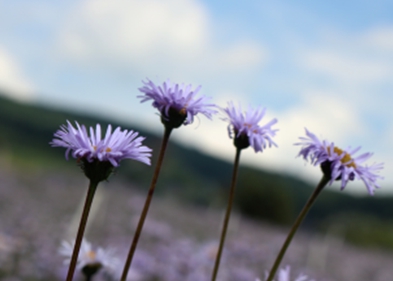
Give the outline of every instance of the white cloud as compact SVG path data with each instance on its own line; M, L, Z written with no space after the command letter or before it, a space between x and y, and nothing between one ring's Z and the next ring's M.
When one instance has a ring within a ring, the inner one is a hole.
M369 30L363 35L362 40L363 40L372 46L382 51L387 51L392 53L393 55L393 26L379 26L381 27L376 27Z
M294 106L284 113L287 127L291 130L291 134L299 131L306 127L312 130L322 130L326 136L333 139L345 141L348 135L358 135L362 133L365 128L362 128L359 121L360 117L360 112L357 112L358 109L349 101L344 98L339 98L337 94L328 92L324 92L320 90L307 90L303 95L300 103Z
M307 67L312 71L316 71L326 76L340 81L346 83L363 82L361 83L370 82L379 82L387 79L391 74L391 67L384 61L373 58L367 58L356 56L346 52L341 53L336 50L317 50L308 53L304 61L306 67Z
M221 46L215 41L214 30L208 11L201 3L195 0L172 0L168 1L150 0L140 1L116 0L112 1L100 0L84 0L72 13L65 23L58 42L59 50L62 55L69 59L95 67L119 67L129 69L135 69L139 72L167 77L192 78L239 71L259 66L267 60L267 52L264 46L252 41L240 41L228 46Z
M370 86L374 86L383 83L391 83L393 75L393 26L388 26L380 27L376 26L360 33L348 33L332 32L322 37L319 45L312 48L306 48L301 51L297 61L300 67L314 77L318 77L333 85L345 86L354 89L361 89Z
M31 84L22 72L15 59L4 49L0 47L0 89L2 94L5 94L12 98L24 101L29 100L33 98L33 88Z
M267 52L260 46L253 42L243 42L239 44L231 47L225 50L218 58L218 63L232 69L246 69L253 66L256 66L267 60L268 56Z
M109 1L101 0L86 0L73 12L74 16L66 23L63 40L65 47L75 55L85 57L91 56L94 58L97 53L113 58L117 56L121 59L133 57L145 56L153 50L170 49L176 52L192 52L203 47L207 31L205 18L206 14L202 7L195 2L187 0L183 1L174 0L170 1L162 1L152 0L140 1L136 0L132 1L120 0Z

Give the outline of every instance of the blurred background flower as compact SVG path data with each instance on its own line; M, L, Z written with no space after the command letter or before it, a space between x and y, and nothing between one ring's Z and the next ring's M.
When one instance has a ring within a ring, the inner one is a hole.
M116 256L112 248L106 249L99 247L93 248L90 242L83 240L81 246L77 262L77 269L82 273L87 276L93 276L99 272L99 271L103 271L114 278L118 272L116 272L119 260ZM67 241L62 241L61 247L59 249L59 254L65 257L64 264L69 265L72 255L74 244Z

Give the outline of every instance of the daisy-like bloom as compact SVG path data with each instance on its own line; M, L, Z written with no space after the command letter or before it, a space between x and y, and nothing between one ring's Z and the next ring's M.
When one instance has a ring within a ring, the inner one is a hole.
M275 142L272 139L278 130L270 128L278 121L274 119L262 126L258 124L264 117L266 109L258 108L254 109L249 107L247 111L243 112L240 105L236 107L233 102L229 102L227 108L222 109L229 116L223 120L229 121L228 129L229 137L234 139L234 143L236 147L241 149L246 148L251 145L256 152L263 151L267 146L271 147L272 145L277 146Z
M115 270L119 263L119 259L115 255L113 249L106 249L99 247L95 249L92 246L88 241L82 239L82 243L77 261L77 270L81 271L84 275L89 276L96 274L99 270L103 270L106 273L112 276L116 274ZM59 250L59 254L65 257L64 264L69 264L73 252L74 244L66 241L63 241Z
M309 279L306 275L300 274L297 278L293 279L290 279L290 266L286 266L285 268L279 270L278 274L278 278L277 281L316 281ZM260 279L256 279L255 281L261 281ZM265 280L267 278L267 274L266 273L266 277Z
M89 128L90 136L85 126L76 122L76 129L67 119L67 125L62 125L60 129L54 134L54 138L50 144L54 147L66 147L66 155L67 161L70 154L82 162L82 167L87 177L91 179L98 174L102 175L96 180L100 181L105 180L109 175L113 167L117 167L120 161L127 158L133 159L144 163L150 166L151 149L141 144L145 137L138 137L138 132L123 130L118 126L112 133L112 126L109 124L104 138L101 135L101 126L97 123L95 132L92 127Z
M76 122L76 129L67 119L67 125L62 125L60 130L57 131L54 135L55 137L51 143L52 147L63 147L67 148L66 153L66 159L68 160L69 153L72 151L72 156L75 158L81 158L85 159L89 162L92 162L96 159L100 161L108 161L115 167L117 167L122 159L130 158L144 163L150 166L151 149L142 145L142 141L146 138L142 137L138 137L138 133L131 130L130 131L124 130L123 132L119 126L112 132L112 126L109 124L104 138L102 140L101 131L101 127L98 123L96 126L96 131L90 126L90 136L88 135L85 125L80 126L78 122Z
M294 144L303 146L298 155L298 156L302 156L305 160L309 159L313 166L320 165L324 175L330 179L329 184L331 184L336 180L341 180L341 190L343 190L349 181L360 179L364 182L370 195L374 195L374 189L380 186L376 183L377 179L381 179L383 178L375 173L379 172L383 167L383 163L373 164L369 166L361 164L369 159L374 154L370 153L365 153L355 157L354 154L359 151L361 147L353 149L349 147L345 150L339 148L332 142L325 140L321 141L312 133L306 129L306 133L307 137L300 137L301 142Z
M172 84L169 80L163 83L162 86L158 86L148 79L147 82L143 81L144 86L138 90L144 94L137 97L142 98L141 102L145 102L151 100L153 101L152 105L159 110L163 124L172 128L179 128L182 124L187 125L192 123L194 119L194 116L200 113L211 119L212 115L216 113L215 105L207 103L208 97L197 95L201 87L200 86L193 90L191 85L177 84Z

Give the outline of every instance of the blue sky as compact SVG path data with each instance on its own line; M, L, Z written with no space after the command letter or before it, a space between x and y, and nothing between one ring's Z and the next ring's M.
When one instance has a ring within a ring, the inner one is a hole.
M319 169L306 164L300 159L295 158L299 148L293 146L306 127L318 136L331 140L343 148L362 145L364 151L376 152L372 161L385 163L381 193L388 192L393 183L392 168L393 114L391 108L393 102L393 1L243 1L241 5L239 1L163 0L127 0L21 1L0 1L0 88L7 90L15 98L96 113L140 124L160 133L162 129L154 110L147 104L139 104L137 88L141 86L141 80L147 77L158 83L170 78L173 82L202 85L201 93L212 97L214 102L223 107L231 99L244 105L267 107L267 120L277 118L279 131L276 141L279 147L266 150L261 154L256 154L250 149L243 154L242 162L275 171L292 173L314 182L320 177ZM234 149L226 133L226 124L217 116L212 122L201 116L194 125L179 129L173 136L177 141L228 160L233 159ZM352 192L364 193L366 189L359 184L352 184L347 188Z

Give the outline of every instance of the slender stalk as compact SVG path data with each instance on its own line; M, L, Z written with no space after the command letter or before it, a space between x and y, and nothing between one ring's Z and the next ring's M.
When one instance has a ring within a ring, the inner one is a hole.
M236 182L240 156L241 149L237 148L236 150L236 154L233 169L232 178L229 197L228 199L228 203L225 216L221 235L219 247L215 262L214 268L211 281L215 281L217 276L221 257L224 244L229 221L234 197Z
M292 227L279 253L271 269L268 277L266 281L272 281L277 270L294 235L312 206L316 199L319 194L329 181L330 180L327 176L323 176L316 188L312 194L299 214Z
M146 217L149 209L150 203L152 199L154 192L156 184L161 168L166 149L172 129L172 128L165 127L165 129L160 151L154 173L152 179L151 183L145 203L135 232L129 252L125 264L120 281L126 281L128 272L131 265L132 261L137 245L144 223Z
M96 190L98 185L98 182L90 181L88 190L80 222L76 238L72 255L67 276L66 281L72 281L73 279L74 274L80 249L81 244L90 210L94 196Z

